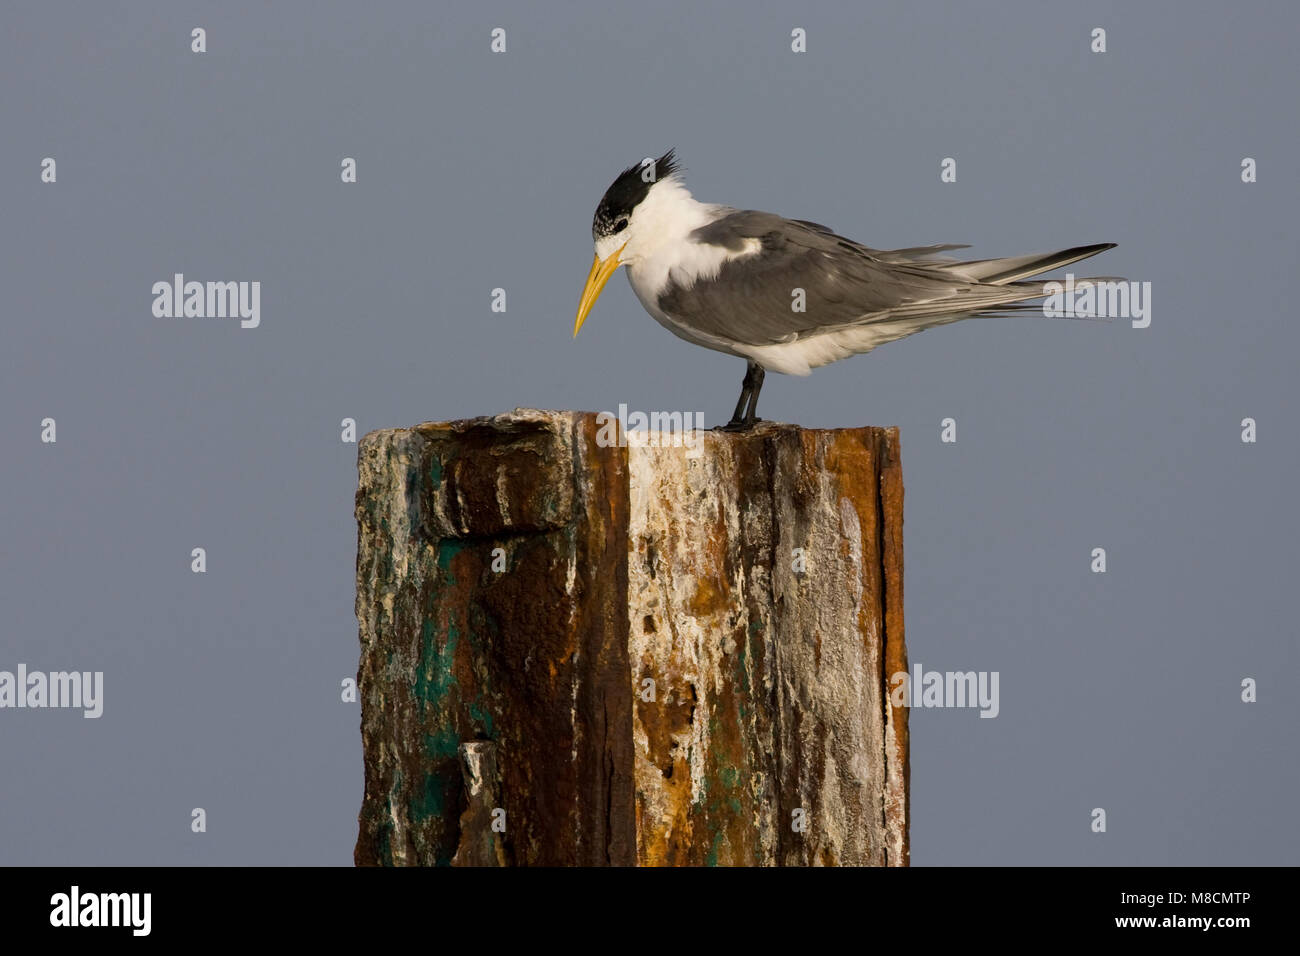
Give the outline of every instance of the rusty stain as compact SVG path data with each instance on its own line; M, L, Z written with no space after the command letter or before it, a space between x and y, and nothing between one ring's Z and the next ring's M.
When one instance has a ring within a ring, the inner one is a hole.
M445 864L464 842L460 820L475 820L456 749L467 739L488 741L510 756L496 772L512 820L500 854L514 864L768 865L907 864L907 712L889 701L888 674L906 667L902 611L902 483L896 429L807 430L767 424L745 434L704 433L698 455L681 448L601 448L591 414L518 410L509 416L370 433L359 447L357 611L361 629L362 728L367 778L356 851L358 864ZM790 831L791 810L806 810L814 825L803 835ZM493 547L507 550L509 573L491 570ZM808 573L793 572L792 549L807 549ZM647 677L655 682L654 700L638 695Z

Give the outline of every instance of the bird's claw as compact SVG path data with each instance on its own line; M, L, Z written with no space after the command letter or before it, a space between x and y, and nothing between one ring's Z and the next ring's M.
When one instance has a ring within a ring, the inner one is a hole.
M724 425L714 427L713 431L734 432L741 432L750 430L764 419L756 417L752 419L733 419Z

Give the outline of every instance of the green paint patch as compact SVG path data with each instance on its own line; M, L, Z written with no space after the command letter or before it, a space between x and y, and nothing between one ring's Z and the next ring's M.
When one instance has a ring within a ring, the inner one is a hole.
M409 806L412 822L422 822L433 819L442 819L448 796L449 782L439 774L427 772L421 793L411 795Z
M458 629L449 622L445 639L439 643L436 639L434 618L428 617L423 620L421 643L421 655L413 691L418 700L425 705L445 710L444 701L456 683L453 667L459 635Z
M443 471L442 463L440 457L436 454L432 454L430 462L429 477L432 489L436 490L441 487Z
M451 564L454 558L466 547L465 543L450 539L444 538L437 541L435 547L435 564L438 574L438 590L457 588L457 579L451 571ZM433 594L436 601L438 591Z
M725 838L723 831L719 830L714 834L711 846L705 860L705 865L711 867L717 867L719 864L719 853L722 843Z
M433 733L425 733L425 753L430 760L438 760L457 759L460 740L458 735L451 726L438 727Z
M478 730L490 739L493 737L494 729L493 715L485 706L482 692L469 704L469 713Z
M437 557L436 561L438 569L447 573L450 569L450 564L453 558L465 548L465 543L451 539L443 538L437 542ZM455 587L455 579L449 577L448 584Z

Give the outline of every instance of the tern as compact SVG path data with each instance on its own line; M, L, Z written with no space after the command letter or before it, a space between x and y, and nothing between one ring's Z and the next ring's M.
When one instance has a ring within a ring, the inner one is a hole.
M744 430L757 423L756 404L767 370L803 376L813 369L927 329L969 317L997 315L1033 307L1024 303L1049 296L1044 280L1022 281L1114 247L1114 242L1079 246L1051 253L959 262L941 254L968 246L953 244L883 250L867 247L814 222L697 201L684 186L673 149L657 159L649 158L622 171L602 197L592 222L595 257L580 298L573 331L575 338L612 274L623 265L636 298L656 321L688 342L746 359L747 367L735 412L724 430ZM1077 286L1101 279L1074 279Z

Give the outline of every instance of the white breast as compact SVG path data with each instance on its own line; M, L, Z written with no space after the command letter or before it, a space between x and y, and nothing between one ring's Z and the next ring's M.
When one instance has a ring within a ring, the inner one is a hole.
M700 203L674 178L657 183L637 210L635 226L637 236L628 246L627 274L632 289L646 311L661 324L680 337L701 346L739 355L727 342L690 329L659 308L658 299L670 283L684 288L715 279L724 262L755 254L762 249L759 239L748 239L743 248L737 250L695 241L689 237L695 230L735 211L730 207Z

